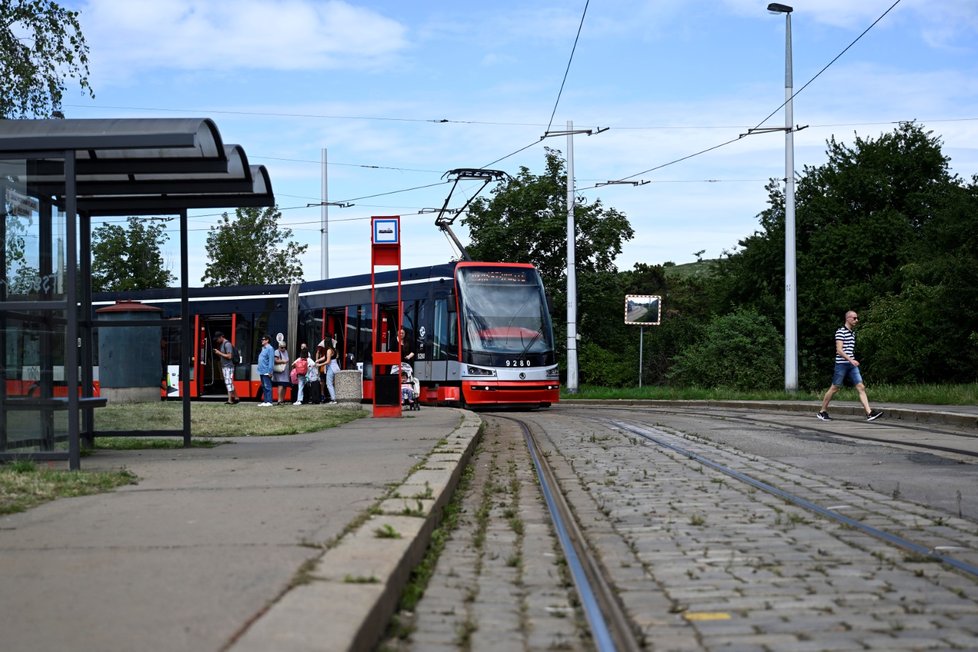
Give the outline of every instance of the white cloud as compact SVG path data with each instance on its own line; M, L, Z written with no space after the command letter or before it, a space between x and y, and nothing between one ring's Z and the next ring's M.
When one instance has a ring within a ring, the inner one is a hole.
M406 49L409 45L406 27L378 12L342 1L288 0L272 3L260 0L159 0L155 1L109 0L89 0L82 9L80 19L88 42L100 44L91 53L93 74L112 78L150 74L156 69L229 71L239 69L258 69L286 71L343 68L361 69L375 67Z

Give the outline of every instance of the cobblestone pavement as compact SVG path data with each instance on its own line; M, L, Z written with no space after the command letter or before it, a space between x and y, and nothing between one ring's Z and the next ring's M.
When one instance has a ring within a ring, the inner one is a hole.
M405 639L390 638L379 647L384 650L410 651L469 650L592 650L581 615L574 603L573 588L565 572L563 558L551 526L547 508L540 495L535 472L520 431L510 422L488 419L488 425L472 461L461 499L459 523L445 546L422 599L411 613L400 612L395 618L402 630L410 632Z
M596 550L647 650L758 650L777 651L888 650L978 650L978 580L923 557L907 552L788 503L679 455L645 443L616 427L587 418L586 413L551 411L519 415L547 434L538 445L554 471L592 548ZM415 612L400 617L414 631L406 640L386 642L385 650L515 650L588 649L592 647L559 562L560 557L521 434L488 415L489 428L471 469L471 483L463 497L463 515ZM658 434L711 459L885 531L897 534L975 564L978 547L978 523L900 499L899 492L881 493L659 426ZM655 429L661 416L628 416Z
M639 442L638 438L568 414L546 413L531 418L549 433L551 462L566 462L558 476L592 545L598 548L632 619L642 630L650 650L883 650L978 649L978 584L975 579L821 518L678 455ZM876 527L909 535L919 542L978 550L978 525L883 494L850 488L779 463L676 435L674 440L711 458L794 492L801 491L813 502L838 508L854 518L869 520Z

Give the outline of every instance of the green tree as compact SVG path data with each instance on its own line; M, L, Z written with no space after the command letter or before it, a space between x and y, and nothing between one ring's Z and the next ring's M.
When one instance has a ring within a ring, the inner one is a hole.
M0 118L49 117L61 107L62 98L66 89L65 80L73 77L77 79L82 90L94 97L88 81L88 48L78 21L78 12L69 10L50 0L0 0Z
M925 284L949 283L948 270L978 263L965 243L975 241L964 226L974 227L974 202L951 172L939 138L916 123L902 123L893 131L874 139L856 138L852 146L838 142L834 137L827 142L827 163L816 167L805 166L796 193L796 232L799 363L801 386L822 387L832 359L832 336L847 309L867 312L874 302L903 294L915 269ZM761 229L740 242L741 250L722 259L718 266L715 310L720 314L745 305L769 317L783 333L784 297L784 195L780 184L772 180L768 185L769 207L759 215ZM947 250L940 251L926 240L954 243L958 262L951 266ZM903 319L913 311L891 306L880 313ZM956 346L974 330L973 326L945 341L947 346ZM932 371L946 377L952 369L946 361ZM936 296L918 289L911 292L916 299ZM861 359L870 351L868 340L860 343ZM926 367L921 354L916 369ZM890 379L873 375L874 383Z
M555 294L558 287L566 286L567 208L567 191L565 165L559 151L546 148L546 169L543 175L534 175L525 167L521 167L519 174L496 187L490 200L479 198L473 201L463 222L468 227L471 242L467 250L473 259L489 261L530 262L539 270L549 291ZM575 228L575 261L578 274L603 271L616 272L614 261L621 252L623 243L635 236L625 214L607 207L598 199L589 204L578 201L574 208Z
M225 212L217 225L210 228L207 238L206 248L209 259L202 281L206 287L229 285L261 285L277 283L287 283L303 280L303 270L299 257L307 251L309 245L300 245L292 240L292 230L279 228L281 214L277 207L258 208L254 207L236 208L234 220Z
M165 225L130 216L128 220L128 229L116 224L106 224L99 227L93 232L92 253L92 286L94 291L118 291L163 288L167 287L176 280L175 276L165 268L161 247L169 239Z

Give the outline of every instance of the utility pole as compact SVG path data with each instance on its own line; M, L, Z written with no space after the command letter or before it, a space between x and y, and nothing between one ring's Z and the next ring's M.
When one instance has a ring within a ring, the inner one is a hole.
M342 202L328 202L327 148L322 148L321 153L321 202L307 204L306 207L321 206L321 279L325 280L329 278L329 243L328 206L336 206L342 208L353 206L355 204Z
M547 131L543 137L567 135L567 289L567 369L566 388L568 393L577 394L579 387L579 377L577 351L577 317L575 241L576 234L574 213L575 199L573 136L577 133L592 135L606 131L608 128L574 130L572 121L568 119L566 131Z
M322 178L321 185L321 278L324 280L329 278L329 261L328 246L329 242L328 225L328 184L327 161L327 150L324 146L321 153L322 168L321 171Z

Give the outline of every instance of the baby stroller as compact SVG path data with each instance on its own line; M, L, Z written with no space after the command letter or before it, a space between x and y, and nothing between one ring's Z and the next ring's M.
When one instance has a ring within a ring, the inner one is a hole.
M420 410L419 396L420 392L420 383L413 375L413 371L410 365L402 362L399 368L395 366L392 370L393 373L400 373L401 398L402 407L406 407L409 411Z

